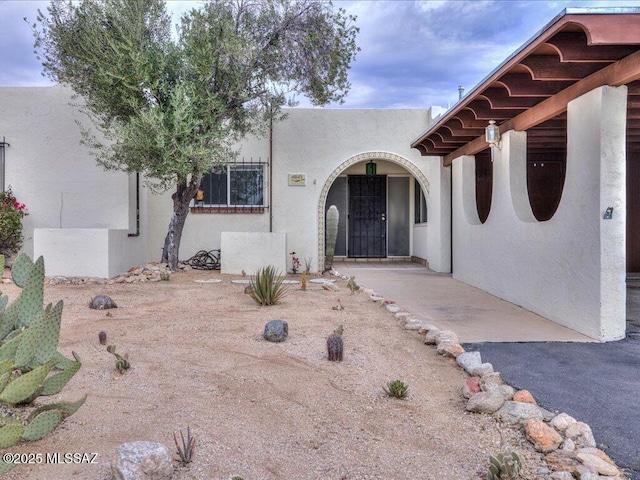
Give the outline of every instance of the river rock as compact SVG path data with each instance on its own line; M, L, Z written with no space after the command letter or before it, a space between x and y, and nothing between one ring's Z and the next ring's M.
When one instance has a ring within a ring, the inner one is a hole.
M513 424L525 424L529 419L543 420L543 415L539 408L535 405L525 403L510 401L506 401L502 407L495 413L496 418L504 423Z
M574 442L577 448L596 447L596 443L593 435L590 426L585 423L581 422L577 422L566 429L564 433L567 438L571 438Z
M525 431L527 439L533 444L536 450L543 453L547 453L555 450L559 447L563 440L562 436L555 430L540 420L531 419L525 422Z
M504 397L498 392L481 392L472 396L467 403L466 410L471 412L480 413L486 413L490 414L500 410L504 403Z
M482 362L480 352L476 351L470 351L472 352L467 352L456 357L456 363L462 368L470 374L470 370L477 367L481 366ZM427 343L426 340L425 338L425 343ZM435 344L435 337L434 342Z
M518 402L525 403L536 404L537 406L537 403L531 394L528 390L520 390L515 393L513 397L513 400Z
M271 320L265 324L264 332L263 337L267 340L271 342L281 342L285 341L288 335L288 322L281 320Z

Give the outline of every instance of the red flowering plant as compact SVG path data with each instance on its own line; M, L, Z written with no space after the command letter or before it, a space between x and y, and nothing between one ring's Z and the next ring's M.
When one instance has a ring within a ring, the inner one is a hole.
M18 201L13 194L10 187L5 191L0 193L0 253L6 256L10 256L18 252L22 245L23 240L22 231L22 220L28 213L25 204Z

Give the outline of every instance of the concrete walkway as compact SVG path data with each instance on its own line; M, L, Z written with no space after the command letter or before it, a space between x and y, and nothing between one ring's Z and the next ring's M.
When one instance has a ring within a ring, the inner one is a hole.
M545 341L576 342L592 342L593 339L541 317L523 308L495 297L483 291L453 279L450 274L438 274L419 264L410 262L364 261L334 262L334 269L347 276L355 275L357 283L374 290L386 298L393 300L416 318L432 324L441 329L449 329L455 331L463 343L490 342L522 342Z

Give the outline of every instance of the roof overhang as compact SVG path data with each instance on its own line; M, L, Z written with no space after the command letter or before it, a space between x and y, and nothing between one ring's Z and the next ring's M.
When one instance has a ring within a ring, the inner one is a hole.
M557 151L566 145L566 108L570 101L600 86L606 85L615 86L625 85L629 87L627 132L628 150L640 151L640 8L590 8L586 9L566 9L500 65L462 99L443 115L411 145L424 155L443 156L445 165L450 165L458 156L475 154L489 147L484 136L484 128L494 119L503 133L510 130L528 131L529 148L533 151L548 152Z

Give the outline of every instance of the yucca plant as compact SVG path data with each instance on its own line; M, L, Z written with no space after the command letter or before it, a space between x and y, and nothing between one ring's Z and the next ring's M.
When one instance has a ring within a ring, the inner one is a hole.
M382 387L384 391L388 396L396 398L405 398L408 393L408 387L405 383L400 380L395 380L390 382L385 386Z
M288 287L284 282L285 278L274 266L268 266L263 269L259 269L254 276L250 277L249 283L251 290L249 294L257 303L263 306L274 305L287 293Z

